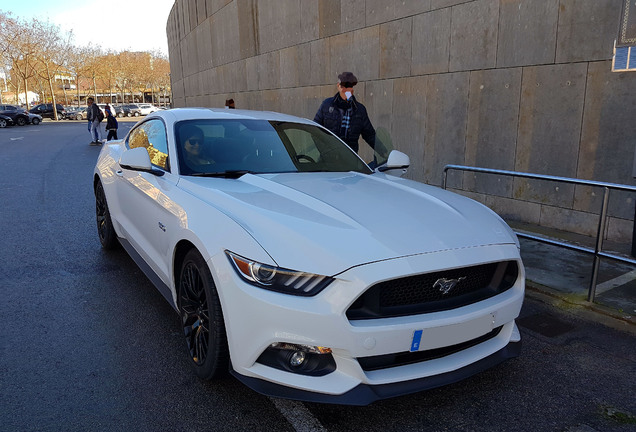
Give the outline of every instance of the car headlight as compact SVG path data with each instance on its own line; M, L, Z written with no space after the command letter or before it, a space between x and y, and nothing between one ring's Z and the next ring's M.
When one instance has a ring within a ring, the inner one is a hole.
M286 269L265 264L254 261L235 254L229 251L225 251L238 274L247 282L255 286L272 291L301 296L314 296L322 290L334 280L330 277Z

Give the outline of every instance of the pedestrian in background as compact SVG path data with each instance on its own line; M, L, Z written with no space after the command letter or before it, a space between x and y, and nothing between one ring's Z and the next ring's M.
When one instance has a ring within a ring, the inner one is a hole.
M228 109L235 109L235 104L233 99L229 99L225 101L225 108Z
M367 142L372 149L375 149L376 132L368 116L366 108L362 103L358 102L353 94L354 90L353 87L359 82L352 72L344 72L338 75L338 81L337 85L338 93L333 97L324 100L315 116L314 121L319 124L325 127L335 134L356 152L358 151L359 147L358 141L360 136Z
M87 110L88 128L91 134L92 141L91 141L90 145L101 145L101 137L100 122L103 120L104 116L97 104L94 103L94 98L90 97L87 100L88 109Z
M118 139L117 135L118 123L116 119L116 113L110 104L107 104L105 108L106 116L106 128L105 128L108 133L107 137L107 141L114 140Z

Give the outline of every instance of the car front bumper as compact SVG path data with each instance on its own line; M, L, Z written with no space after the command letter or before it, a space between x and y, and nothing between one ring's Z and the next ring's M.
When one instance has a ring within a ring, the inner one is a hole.
M239 374L233 370L230 371L238 380L254 390L264 395L307 402L323 403L364 406L376 401L410 394L451 384L465 379L491 368L508 359L516 357L520 354L522 341L512 342L493 354L461 368L437 375L423 377L407 381L376 385L360 384L345 393L337 395L320 393L298 389Z
M214 256L211 261L224 313L233 373L239 380L255 390L268 395L309 401L364 405L376 400L415 392L461 380L519 354L520 335L514 321L520 311L523 300L525 275L516 245L491 245L414 256L378 262L352 268L336 276L336 280L316 296L307 298L271 292L244 283L229 264L225 254ZM380 319L349 320L346 311L364 291L377 282L446 269L515 259L519 266L519 274L513 287L498 295L475 303L444 311ZM259 362L259 357L271 344L280 342L331 348L336 370L321 376L310 376L278 369ZM363 368L361 359L413 352L436 352L451 348L445 355L428 357L424 360L391 367ZM413 350L415 332L422 334L419 346Z

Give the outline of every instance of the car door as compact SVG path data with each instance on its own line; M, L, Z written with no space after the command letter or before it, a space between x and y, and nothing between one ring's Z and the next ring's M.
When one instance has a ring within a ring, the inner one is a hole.
M164 175L160 176L151 173L132 170L120 167L116 173L120 181L116 182L116 203L119 216L118 221L126 238L144 260L163 281L166 285L170 286L170 234L175 232L184 219L184 211L174 202L173 195L176 189L177 177L170 172L166 130L163 122L159 119L153 119L136 126L127 137L126 144L128 148L144 147L148 152L153 166L163 171Z

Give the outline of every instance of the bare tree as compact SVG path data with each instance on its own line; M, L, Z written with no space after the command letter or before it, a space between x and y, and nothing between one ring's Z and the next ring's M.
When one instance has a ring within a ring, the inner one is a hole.
M0 49L5 60L11 64L12 72L16 74L22 81L24 86L25 101L28 105L28 80L35 75L35 71L33 67L34 57L38 49L38 41L35 29L35 20L28 23L13 19L6 14L2 13L2 19L0 20L2 45Z
M84 47L71 47L68 58L68 66L69 70L73 75L75 80L77 101L78 107L80 106L81 98L81 77L88 77L88 73L86 73L87 65L93 53L91 49Z
M73 36L71 32L64 33L60 31L59 26L53 25L48 22L42 22L34 19L33 23L36 36L39 41L38 49L34 55L36 61L35 66L39 76L45 83L48 87L53 107L54 118L58 121L57 104L55 91L56 81L56 77L69 74L66 65Z
M153 65L153 75L151 84L153 89L157 89L162 95L165 101L165 94L166 90L170 88L170 68L169 61L164 57L159 56L155 58Z
M102 72L102 76L104 84L108 90L109 96L108 103L112 103L113 88L116 88L116 77L117 75L116 70L117 64L116 60L117 56L114 52L108 52L108 53L100 57L99 61L100 65L100 69Z
M99 77L101 80L102 74L100 67L100 58L103 54L100 46L88 48L88 55L86 59L86 63L83 69L85 76L90 79L93 85L93 90L95 97L95 102L99 104L98 88L97 83Z

